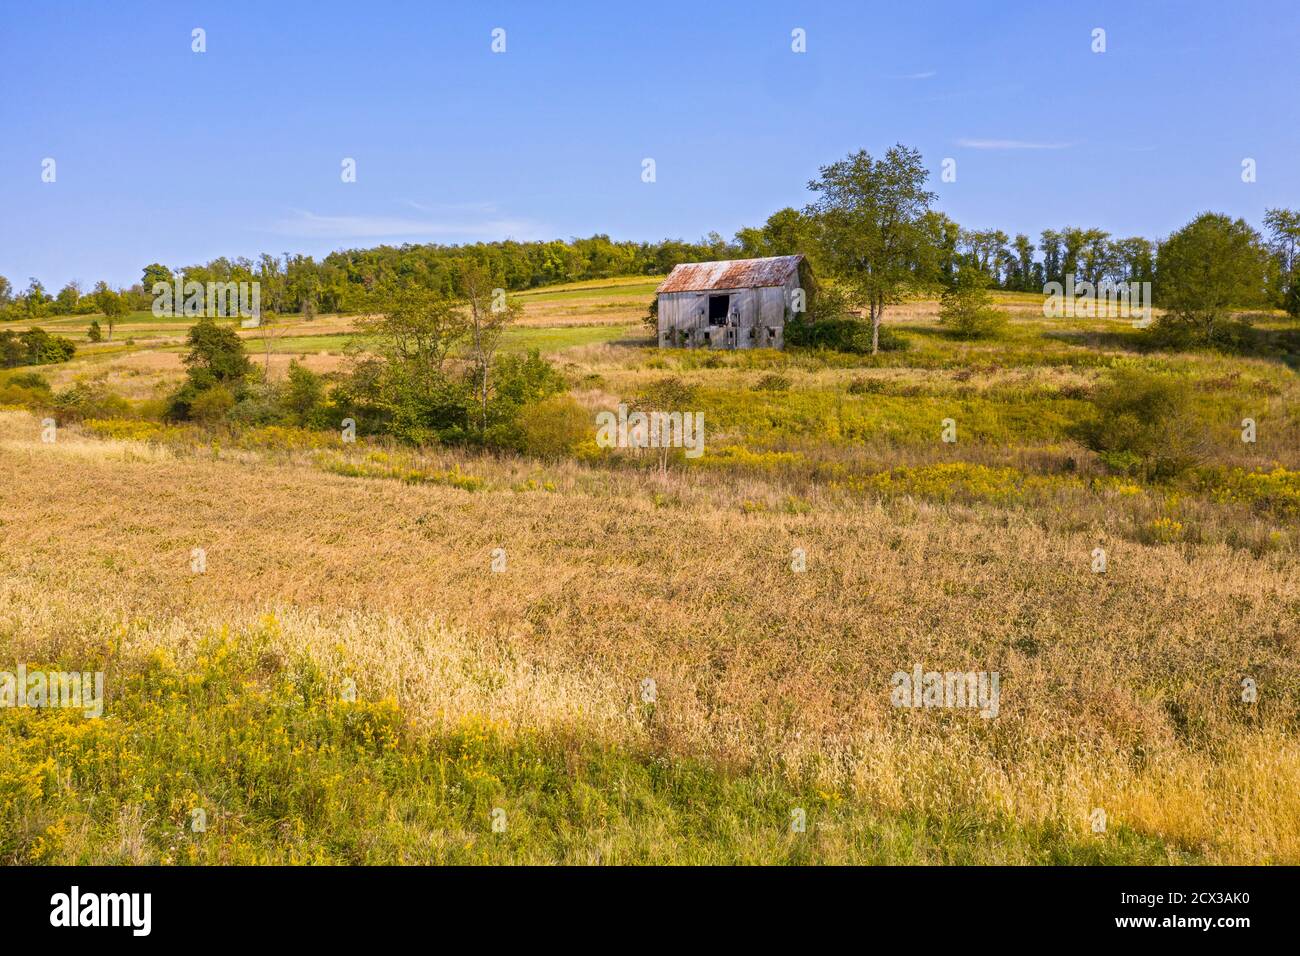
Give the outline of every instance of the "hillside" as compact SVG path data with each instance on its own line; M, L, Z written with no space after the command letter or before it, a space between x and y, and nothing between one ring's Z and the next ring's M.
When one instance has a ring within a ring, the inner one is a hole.
M1300 862L1300 750L1294 735L1299 703L1300 403L1294 325L1264 322L1269 348L1254 356L1148 351L1123 321L1042 319L1039 297L1000 296L1012 323L993 341L954 341L937 325L933 301L903 306L886 319L912 346L875 357L805 352L659 352L641 324L655 281L639 278L529 292L508 349L541 348L593 415L669 375L692 387L705 421L705 455L658 473L650 460L585 446L562 461L402 445L281 427L216 432L129 418L68 423L43 443L39 413L0 410L0 652L2 658L105 670L109 718L15 711L0 740L0 855L14 862ZM1148 369L1187 382L1207 434L1197 479L1171 485L1112 475L1068 433L1115 368ZM66 366L38 368L57 388L95 374L135 401L155 400L178 382L184 322L136 316ZM999 674L999 713L894 706L891 680L915 669ZM325 315L272 341L273 376L294 356L320 371L340 365L352 319ZM1259 423L1256 444L1238 438L1245 416ZM86 318L41 323L68 335ZM940 440L943 419L955 421L957 442ZM193 810L206 811L207 831L192 832ZM257 333L240 333L260 367ZM1245 678L1258 685L1258 700L1242 701Z

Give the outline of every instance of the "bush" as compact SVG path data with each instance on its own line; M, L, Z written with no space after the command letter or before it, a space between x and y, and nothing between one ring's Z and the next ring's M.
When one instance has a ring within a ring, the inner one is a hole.
M792 322L786 326L786 342L792 345L826 349L853 354L871 354L872 332L870 324L855 318L838 318L806 322ZM879 351L904 351L910 347L910 342L883 323L879 330Z
M967 268L960 271L954 284L943 292L940 303L939 320L954 337L968 339L992 337L1006 324L1006 316L993 306L987 287L989 279L976 269Z
M52 391L49 383L40 373L32 372L19 372L10 374L4 381L4 385L48 393Z
M584 440L593 436L593 425L591 415L569 395L554 395L523 408L519 415L520 449L530 455L545 459L557 459L567 456Z
M125 399L111 392L102 381L78 382L53 396L51 406L61 421L78 421L89 418L101 419L130 417L131 406Z
M229 420L242 425L261 426L281 423L286 415L280 387L268 382L256 382L245 386L228 415ZM191 406L191 417L198 417Z
M788 391L791 386L791 380L786 376L776 373L769 373L762 376L754 386L754 390L761 391L783 392Z
M1190 391L1185 384L1135 369L1116 370L1111 382L1099 389L1092 399L1094 411L1091 416L1070 429L1071 436L1097 454L1112 471L1154 479L1174 477L1198 461L1200 443L1199 426L1190 409Z
M871 394L881 394L887 391L888 384L884 379L857 377L850 382L847 388L847 392L854 395Z
M219 385L202 391L194 397L189 408L189 417L204 424L213 424L224 420L236 404L234 395L227 387Z
M1251 354L1259 348L1259 334L1253 329L1249 316L1220 319L1207 328L1198 326L1170 315L1160 317L1147 334L1147 341L1154 347L1171 350L1186 350L1201 347L1206 347L1229 353L1242 354Z
M291 360L288 371L288 382L284 397L284 405L297 424L308 424L314 421L324 401L325 395L325 387L322 377L310 371L295 360Z
M49 383L38 373L15 373L0 381L0 406L13 405L29 408L47 406L51 403L52 393Z
M67 338L50 334L39 328L30 328L20 333L8 329L0 331L0 367L8 368L26 365L37 365L61 363L70 360L76 352L75 345Z

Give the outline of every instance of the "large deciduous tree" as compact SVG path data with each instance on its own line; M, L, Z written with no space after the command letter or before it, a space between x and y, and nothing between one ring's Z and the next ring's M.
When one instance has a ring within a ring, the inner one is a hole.
M927 214L936 195L924 188L929 175L918 151L899 145L889 148L882 160L875 160L865 149L820 169L820 177L810 182L808 188L819 196L805 211L811 224L819 267L830 273L856 306L867 308L872 326L872 354L879 352L879 329L887 306L899 302L910 293L935 286L937 250Z
M1157 253L1155 291L1156 302L1166 313L1164 321L1185 325L1205 342L1214 342L1217 324L1227 318L1233 306L1246 309L1266 303L1271 264L1270 256L1257 231L1240 218L1235 220L1224 214L1204 213L1162 242Z

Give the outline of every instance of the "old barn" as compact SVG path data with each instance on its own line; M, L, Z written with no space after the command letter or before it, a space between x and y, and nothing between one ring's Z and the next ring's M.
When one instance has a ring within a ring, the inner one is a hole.
M800 269L803 255L763 258L678 264L656 290L659 346L664 347L699 347L737 349L784 347L784 327L794 310L802 310Z

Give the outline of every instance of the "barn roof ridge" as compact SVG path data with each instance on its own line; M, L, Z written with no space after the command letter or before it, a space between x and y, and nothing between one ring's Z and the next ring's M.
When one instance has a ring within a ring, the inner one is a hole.
M803 253L793 255L677 264L656 290L656 294L682 292L779 286L784 284L803 258Z

